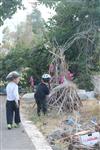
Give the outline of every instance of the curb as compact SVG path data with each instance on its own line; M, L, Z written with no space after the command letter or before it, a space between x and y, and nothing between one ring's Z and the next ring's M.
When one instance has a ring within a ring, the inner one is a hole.
M22 124L25 130L32 142L35 147L36 150L52 150L52 149L45 139L43 135L42 134L35 125L33 125L32 121L30 121L26 120L24 116L21 114L21 116Z

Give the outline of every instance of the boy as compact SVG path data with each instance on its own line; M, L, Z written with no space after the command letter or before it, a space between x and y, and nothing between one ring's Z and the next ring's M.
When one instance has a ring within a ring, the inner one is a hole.
M43 114L45 115L47 112L47 103L46 98L48 94L49 96L49 92L50 88L49 90L49 85L51 77L49 74L44 74L42 77L41 83L39 85L37 89L35 94L35 98L37 105L37 113L39 117L42 109Z
M12 128L13 120L13 115L14 117L15 124L14 127L18 127L18 126L20 122L20 118L19 105L19 99L18 86L19 80L20 82L20 77L19 73L18 73L15 71L11 72L10 72L7 77L8 78L6 78L9 82L6 88L7 98L6 107L6 111L7 125L8 129L11 129Z

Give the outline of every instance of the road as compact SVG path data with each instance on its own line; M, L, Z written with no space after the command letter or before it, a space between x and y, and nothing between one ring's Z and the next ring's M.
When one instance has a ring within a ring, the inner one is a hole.
M4 99L7 99L3 96L0 96L0 150L35 150L34 146L26 133L22 125L21 126L20 128L15 128L17 129L13 128L12 130L8 130L7 128L6 121L5 106L6 100Z

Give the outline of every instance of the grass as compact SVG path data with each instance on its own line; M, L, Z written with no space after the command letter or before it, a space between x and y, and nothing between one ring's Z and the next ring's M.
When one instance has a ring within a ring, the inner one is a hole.
M83 108L81 109L81 113L83 117L84 118L86 119L84 120L88 120L95 116L97 119L99 123L100 121L100 103L98 101L88 100L89 101L84 101L83 104Z
M36 111L36 104L34 108L33 107L34 104L32 102L31 104L25 103L23 101L22 106L22 110L25 115L26 115L29 120L33 121L33 122L43 134L46 137L52 133L55 129L59 128L64 127L63 124L63 123L67 118L70 115L72 115L74 119L76 117L77 113L71 114L65 114L57 115L56 111L54 110L49 111L49 114L45 116L43 115L40 116L42 117L38 117ZM100 121L100 103L97 102L99 101L89 100L85 100L87 101L83 101L83 107L81 108L80 115L81 113L79 120L82 120L81 124L82 123L86 123L86 124L90 123L92 117L96 117L99 123ZM65 150L67 148L67 144L66 143L62 143L57 141L55 141L55 145L61 150ZM66 123L65 125L67 129L67 127L69 128Z
M22 110L26 115L28 118L29 119L33 121L36 125L41 127L42 125L47 124L50 129L54 127L55 129L55 127L60 125L61 123L62 122L68 118L66 117L70 114L65 114L57 115L56 111L54 110L49 111L49 114L47 116L41 115L41 117L38 117L36 113L36 104L34 108L33 109L34 103L28 103L22 102L22 107L21 105ZM90 119L94 116L96 117L99 122L100 120L100 103L98 101L90 100L85 100L87 101L83 101L83 107L81 109L80 114L81 112L81 117L84 121L88 121Z
M48 113L48 115L44 116L42 113L41 117L38 117L36 111L36 105L33 109L33 105L35 105L33 103L29 104L24 102L22 102L21 106L21 110L29 120L33 121L34 124L39 128L42 133L46 136L55 129L58 128L59 128L59 127L63 120L65 120L65 117L67 116L57 115L57 114L53 109L52 112Z

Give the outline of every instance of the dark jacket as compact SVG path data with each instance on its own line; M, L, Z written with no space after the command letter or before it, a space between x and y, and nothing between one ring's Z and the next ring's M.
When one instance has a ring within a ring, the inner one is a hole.
M47 95L49 95L49 89L46 84L42 83L40 83L36 91L35 95L35 99L38 100L45 100Z

